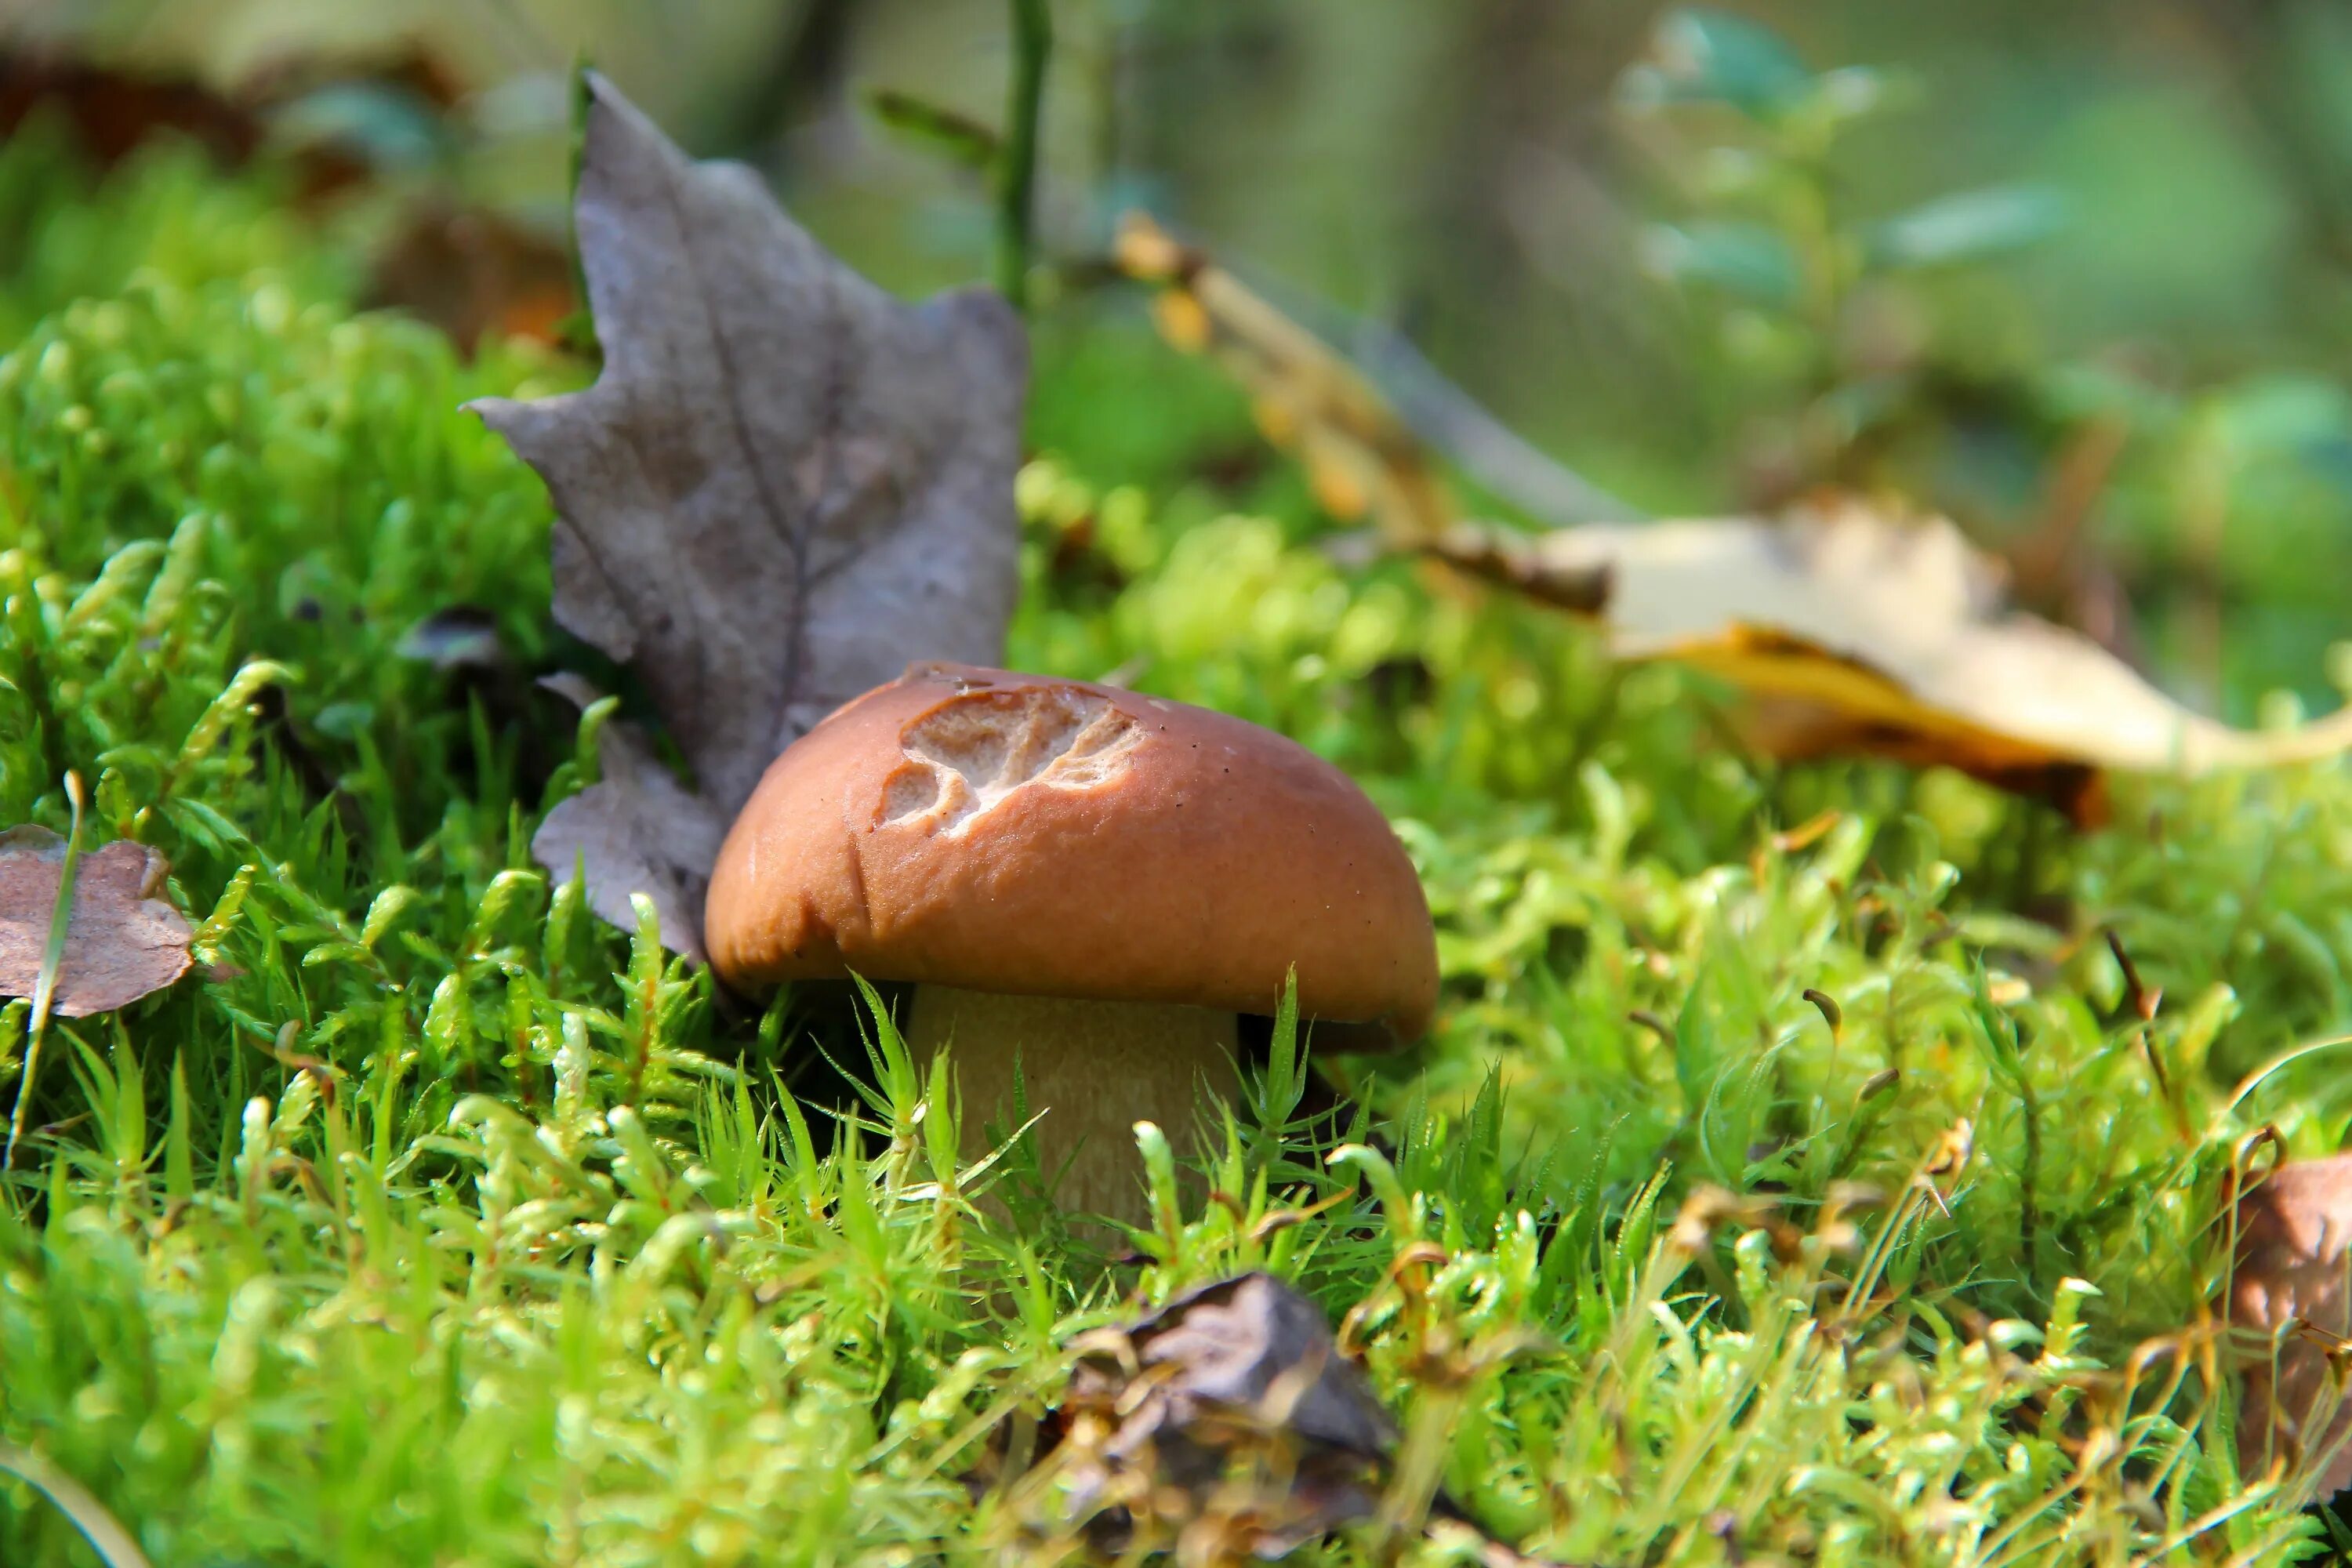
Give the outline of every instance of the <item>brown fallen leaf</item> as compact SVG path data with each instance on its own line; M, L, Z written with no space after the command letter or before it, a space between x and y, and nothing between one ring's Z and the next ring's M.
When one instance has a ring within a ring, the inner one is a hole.
M1341 1353L1318 1306L1273 1277L1251 1272L1197 1289L1129 1326L1088 1335L1061 1411L1067 1435L1055 1460L1066 1508L1108 1551L1215 1534L1240 1553L1269 1557L1376 1511L1397 1429L1359 1369Z
M404 95L435 116L449 111L468 87L421 44L402 47L331 48L281 55L259 69L231 75L207 68L200 51L184 55L169 49L121 58L25 45L0 48L0 135L13 134L26 121L43 115L63 125L83 154L101 169L110 169L163 135L194 140L224 166L236 167L263 156L281 161L294 176L296 205L309 205L372 179L375 172L364 148L337 138L287 139L280 121L310 94L332 91Z
M607 747L604 781L555 808L534 841L534 855L559 876L584 858L591 906L615 924L631 925L630 892L657 894L666 944L698 957L701 890L724 829L776 753L833 708L925 658L985 664L999 659L1017 587L1017 524L1013 498L1026 363L1026 343L1013 310L991 290L961 289L909 306L849 270L787 217L749 168L690 162L607 82L592 73L575 222L604 369L589 389L530 405L492 399L473 405L546 480L560 516L553 535L556 619L568 629L639 672L656 717L694 773L696 790L679 788L642 744Z
M27 48L0 48L0 136L38 115L56 121L96 165L109 169L161 135L194 140L226 167L262 158L281 163L293 174L295 205L308 208L398 169L422 139L460 142L458 107L474 87L421 40L320 41L317 51L299 47L270 57L225 87L207 86L200 73L103 61ZM569 248L532 223L430 187L410 197L373 249L363 304L405 310L439 327L467 353L489 334L553 342L576 308Z
M570 254L554 237L498 212L431 196L418 201L373 261L367 296L369 306L402 310L436 325L469 353L486 337L524 338L551 344L558 341L562 325L576 309Z
M191 966L189 921L160 893L169 864L152 847L121 839L79 858L52 1010L62 1016L83 1016L117 1010L174 983ZM0 995L32 997L37 986L66 858L66 840L46 828L26 825L0 832Z
M1319 1308L1287 1284L1255 1271L1206 1285L1130 1323L1082 1336L1081 1355L1054 1420L1061 1441L1015 1485L1006 1520L1034 1545L1080 1533L1095 1550L1130 1560L1162 1552L1182 1563L1226 1563L1277 1557L1320 1536L1382 1516L1399 1430L1363 1374L1340 1349ZM1441 1489L1410 1526L1446 1556L1497 1568L1539 1568L1536 1562L1492 1538Z
M2325 1499L2352 1485L2352 1409L2344 1402L2347 1374L2352 1374L2352 1153L2280 1165L2240 1201L2239 1251L2226 1307L2244 1359L2237 1445L2241 1474L2251 1483L2277 1462L2298 1463L2325 1454L2316 1490Z
M100 63L19 47L0 51L0 135L10 135L37 112L51 115L67 126L85 154L102 169L110 167L162 132L195 140L224 163L242 163L262 143L263 128L249 106L234 102L194 79L115 68Z

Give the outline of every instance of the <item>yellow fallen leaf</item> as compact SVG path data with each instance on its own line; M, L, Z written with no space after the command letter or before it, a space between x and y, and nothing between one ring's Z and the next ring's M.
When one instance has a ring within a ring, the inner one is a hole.
M1945 519L1893 519L1849 500L1815 501L1778 521L1728 519L1585 527L1515 539L1486 529L1454 531L1435 547L1441 557L1562 605L1597 607L1621 658L1666 658L1716 672L1772 703L1761 740L1780 755L1857 750L1952 765L2005 784L2070 768L2193 774L2315 760L2352 747L2352 709L2294 729L2246 732L2189 711L2089 639L2008 606L1997 569Z

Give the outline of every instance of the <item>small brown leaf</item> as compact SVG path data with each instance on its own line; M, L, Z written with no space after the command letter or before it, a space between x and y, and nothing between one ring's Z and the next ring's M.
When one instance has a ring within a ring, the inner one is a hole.
M58 970L53 1011L65 1016L81 1016L113 1011L172 984L190 967L191 926L160 893L168 865L158 852L131 840L119 840L79 858L62 959ZM32 996L37 985L66 856L66 840L45 828L26 825L0 833L0 995Z
M1355 1365L1340 1352L1318 1305L1268 1274L1251 1273L1218 1282L1183 1296L1127 1331L1141 1366L1166 1372L1155 1392L1165 1399L1152 1410L1154 1426L1187 1423L1209 1406L1255 1410L1306 1439L1367 1456L1383 1455L1396 1439L1393 1425ZM1144 1417L1140 1406L1129 1424Z
M724 826L781 750L833 708L926 658L995 663L1017 590L1018 531L1013 498L1027 351L1017 319L993 292L967 289L907 306L854 274L785 216L749 168L690 162L606 81L592 74L575 226L605 366L590 389L530 405L493 399L474 405L545 479L560 515L553 537L556 619L568 629L639 671L657 717L696 775L693 815ZM664 941L677 952L698 952L701 889L709 868L701 823L681 833L682 793L625 764L543 828L533 853L560 876L584 855L593 905L609 917L636 889L665 900Z
M2352 1288L2347 1288L2352 1247L2352 1153L2280 1165L2239 1202L2239 1255L2228 1298L2228 1318L2241 1332L2243 1385L2237 1444L2242 1474L2252 1482L2278 1460L2326 1458L2316 1490L2325 1499L2352 1485L2352 1409L2346 1408L2346 1340L2352 1337Z

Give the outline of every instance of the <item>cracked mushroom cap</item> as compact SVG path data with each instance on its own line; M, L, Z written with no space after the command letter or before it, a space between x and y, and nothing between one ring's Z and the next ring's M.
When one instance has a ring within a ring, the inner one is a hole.
M1173 1004L1271 1014L1294 964L1303 1016L1385 1028L1348 1037L1350 1049L1416 1037L1427 1025L1438 987L1433 928L1418 877L1384 816L1342 772L1285 737L1223 714L1089 682L927 663L841 707L777 758L727 837L705 906L707 948L719 975L738 986L845 974L1010 994Z

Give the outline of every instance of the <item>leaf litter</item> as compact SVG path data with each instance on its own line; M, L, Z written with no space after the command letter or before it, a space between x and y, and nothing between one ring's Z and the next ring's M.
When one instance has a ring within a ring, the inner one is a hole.
M1423 445L1345 358L1203 256L1139 218L1121 231L1117 259L1127 273L1156 286L1155 316L1171 344L1216 358L1249 395L1261 428L1276 446L1298 453L1324 507L1342 521L1371 518L1389 549L1422 555L1604 626L1612 652L1623 661L1671 660L1725 677L1747 695L1741 725L1750 744L1782 760L1858 754L1958 769L2006 789L2051 800L2084 826L2105 820L2104 774L2114 771L2189 775L2319 760L2352 748L2352 707L2301 727L2248 732L2188 710L2093 639L2014 607L2003 568L1946 520L1834 494L1811 499L1777 516L1573 524L1533 534L1460 518Z
M1056 1536L1075 1528L1095 1551L1129 1560L1169 1551L1180 1563L1273 1559L1331 1532L1383 1519L1404 1525L1392 1510L1400 1429L1313 1300L1274 1276L1254 1270L1202 1286L1128 1323L1088 1331L1072 1345L1079 1353L1058 1412L1060 1443L1017 1483L1012 1517L1031 1535ZM1441 1489L1414 1527L1458 1558L1496 1568L1529 1568L1532 1561L1485 1532Z
M632 893L653 900L666 946L698 959L702 889L724 832L773 757L829 710L920 659L999 663L1017 587L1018 526L1013 497L1028 355L1018 317L992 290L966 288L908 305L858 276L790 219L747 166L690 161L604 79L591 72L574 222L604 369L588 389L530 404L490 399L472 405L545 480L559 512L552 542L556 619L565 628L636 672L660 725L692 773L691 790L668 772L644 736L626 725L606 725L602 781L555 807L534 837L533 855L559 877L583 867L591 907L614 923L633 926Z
M131 840L119 840L77 858L67 927L51 994L51 1010L61 1016L79 1017L119 1010L176 982L191 966L191 924L161 892L169 865L158 851ZM0 832L0 994L32 998L38 991L68 856L68 840L45 827L24 826Z
M1341 1353L1318 1305L1271 1276L1251 1272L1195 1289L1131 1324L1086 1335L1061 1412L1067 1434L1052 1464L1067 1517L1083 1519L1097 1546L1118 1552L1214 1530L1247 1554L1272 1556L1376 1512L1397 1429L1360 1370Z

